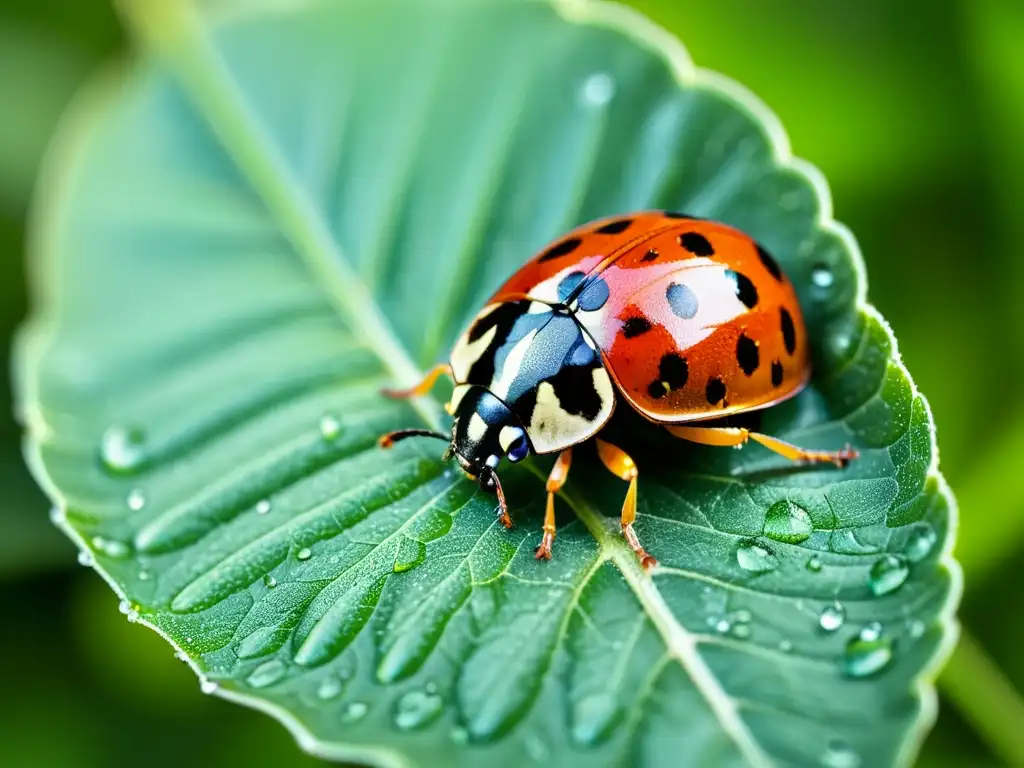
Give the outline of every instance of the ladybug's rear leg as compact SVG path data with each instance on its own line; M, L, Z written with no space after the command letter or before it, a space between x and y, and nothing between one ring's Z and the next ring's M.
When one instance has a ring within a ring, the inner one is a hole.
M543 535L541 544L535 549L535 558L551 560L551 549L556 533L554 509L554 496L566 481L571 464L571 447L560 453L550 473L546 484L547 496L546 509L543 526Z
M443 363L435 366L428 371L420 382L412 387L401 390L386 388L382 390L382 394L388 397L396 399L405 399L422 396L428 393L438 379L443 375L453 378L453 373L450 365Z
M638 471L635 463L629 455L615 446L600 439L596 439L598 455L609 471L629 483L621 514L621 524L623 535L641 561L642 566L647 569L657 565L657 560L643 548L633 527L636 515L637 491L637 481Z
M860 455L848 445L839 451L824 451L803 449L776 438L742 428L730 427L709 427L669 426L665 428L675 436L696 443L717 446L741 446L751 439L773 451L793 461L813 463L827 462L832 463L841 468Z

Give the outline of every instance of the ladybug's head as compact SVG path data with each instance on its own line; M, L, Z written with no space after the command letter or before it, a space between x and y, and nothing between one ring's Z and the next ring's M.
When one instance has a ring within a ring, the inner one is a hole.
M479 482L482 488L497 494L503 508L505 507L503 495L496 471L503 457L518 463L530 454L530 445L525 431L516 415L499 399L484 387L475 385L460 385L453 394L453 423L450 438L441 433L424 430L405 430L384 436L380 443L386 447L401 439L413 436L426 436L441 439L449 443L444 455L445 460L454 457L467 476Z

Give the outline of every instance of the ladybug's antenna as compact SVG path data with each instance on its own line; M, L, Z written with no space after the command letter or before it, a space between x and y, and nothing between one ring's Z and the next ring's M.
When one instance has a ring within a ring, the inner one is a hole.
M405 429L388 433L381 436L378 441L379 446L386 449L391 447L397 442L412 437L428 437L441 440L445 442L449 442L449 437L439 432L422 429Z

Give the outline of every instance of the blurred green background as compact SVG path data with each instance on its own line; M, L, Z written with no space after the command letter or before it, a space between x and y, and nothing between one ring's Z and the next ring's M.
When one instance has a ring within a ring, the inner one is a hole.
M788 130L795 154L816 164L831 182L836 216L857 235L867 260L871 299L892 323L912 374L933 405L940 436L941 465L961 504L961 535L957 550L967 578L961 619L974 641L958 652L944 680L938 725L927 741L920 765L1005 765L1024 755L1024 721L1018 692L1024 691L1024 618L1016 575L1024 565L1024 485L1014 471L1024 445L1024 363L1024 248L1024 56L1024 3L1019 0L861 0L857 2L632 0L632 4L681 37L698 64L743 82L776 112ZM46 501L25 470L20 451L20 431L6 406L0 410L0 477L5 525L0 540L0 656L6 660L0 704L0 759L8 766L105 766L145 760L148 765L311 765L284 730L265 716L201 695L194 676L155 634L131 625L117 611L117 600L96 575L76 565L74 549L49 522ZM11 334L25 314L25 217L40 156L67 101L97 65L126 55L126 42L110 4L96 0L0 0L0 335L7 366ZM0 400L9 401L9 382L0 382Z

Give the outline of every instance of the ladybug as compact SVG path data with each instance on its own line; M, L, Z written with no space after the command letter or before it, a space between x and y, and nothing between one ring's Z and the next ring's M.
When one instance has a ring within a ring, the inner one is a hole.
M750 439L795 462L830 462L842 468L859 454L848 446L838 451L807 450L745 428L701 425L708 420L771 406L795 396L811 377L807 335L794 287L771 255L748 235L724 224L666 211L644 211L586 223L549 246L518 270L493 295L452 348L449 363L435 366L416 387L384 391L388 396L402 398L425 395L442 374L451 377L455 386L446 410L454 417L450 436L416 428L382 435L382 448L410 436L429 436L448 442L444 460L454 457L467 475L498 496L500 522L512 526L497 471L502 458L518 463L531 454L559 454L546 483L547 501L542 540L535 553L538 559L550 559L555 536L554 495L568 479L573 446L594 438L599 458L612 473L629 483L621 513L621 530L646 569L657 563L642 546L635 531L638 469L628 453L598 437L620 399L649 421L686 440L707 445L740 447Z

